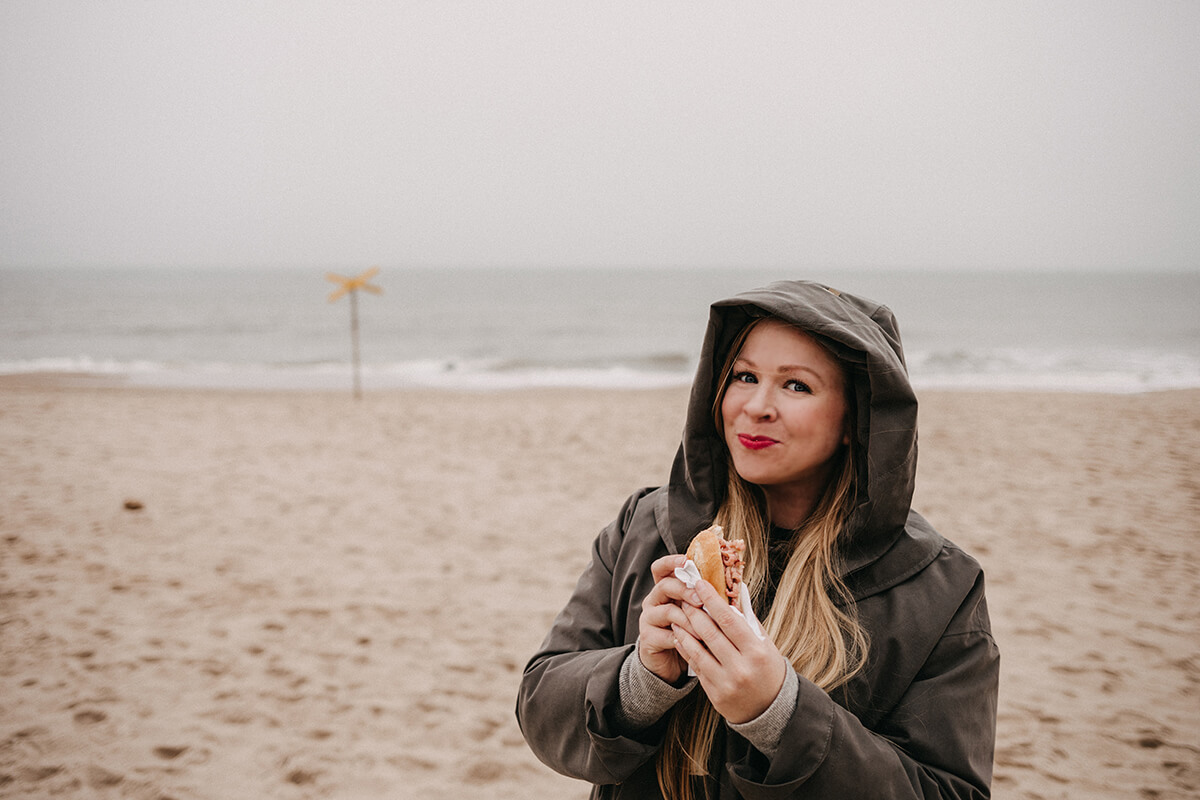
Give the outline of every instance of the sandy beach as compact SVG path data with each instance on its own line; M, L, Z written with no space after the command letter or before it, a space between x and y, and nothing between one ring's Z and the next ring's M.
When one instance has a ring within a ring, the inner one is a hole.
M512 713L520 672L583 568L590 541L633 489L664 482L682 424L686 391L370 392L357 404L347 393L157 390L104 386L42 378L0 379L0 797L131 798L583 798L588 787L544 768L525 747ZM923 392L917 509L983 563L1003 668L994 796L1006 800L1053 798L1194 798L1200 796L1200 390L1136 395Z

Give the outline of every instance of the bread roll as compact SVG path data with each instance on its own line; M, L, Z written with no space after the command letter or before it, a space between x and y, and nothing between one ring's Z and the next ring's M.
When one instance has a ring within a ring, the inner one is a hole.
M715 524L696 535L688 547L686 556L695 563L702 578L712 585L717 592L726 597L729 603L740 609L740 600L743 565L744 540L731 542L725 539L722 527Z

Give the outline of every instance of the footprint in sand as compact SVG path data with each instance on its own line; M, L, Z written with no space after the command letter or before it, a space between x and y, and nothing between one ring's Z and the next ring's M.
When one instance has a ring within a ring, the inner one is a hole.
M485 759L472 764L467 770L464 776L464 782L468 784L487 784L502 781L519 780L526 767Z
M481 721L479 725L470 732L470 737L475 741L480 742L485 740L492 736L496 730L502 727L502 723L492 718L488 718Z
M466 783L475 784L492 783L503 779L508 771L507 765L494 761L482 761L474 764L468 769L465 778Z
M34 767L25 767L21 769L19 777L23 780L30 782L39 782L50 778L63 772L64 768L60 765L45 765Z
M118 785L124 781L124 776L96 765L89 765L86 769L85 774L87 783L90 787L99 789Z
M185 746L158 746L153 749L154 755L165 760L174 760L187 751L189 748Z
M285 779L286 782L297 785L305 785L315 783L320 775L317 772L308 770L298 769L294 769L286 774Z

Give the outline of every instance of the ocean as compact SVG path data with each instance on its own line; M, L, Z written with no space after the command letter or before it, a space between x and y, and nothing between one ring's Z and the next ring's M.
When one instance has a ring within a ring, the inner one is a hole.
M691 380L711 301L785 277L808 278L888 304L899 319L912 381L918 388L1127 392L1200 387L1200 274L869 271L842 270L791 276L778 270L470 268L438 269L384 267L373 281L384 293L358 295L363 389L425 387L483 390L548 386L639 388L687 384ZM131 385L306 389L349 388L352 380L349 299L327 300L334 286L319 269L7 269L0 269L0 374L35 373L97 374Z

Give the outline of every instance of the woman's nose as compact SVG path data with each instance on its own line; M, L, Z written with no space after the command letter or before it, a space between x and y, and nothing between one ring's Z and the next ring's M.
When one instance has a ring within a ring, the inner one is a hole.
M756 419L770 419L774 417L775 410L768 387L764 385L759 384L748 399L744 407L747 414Z

